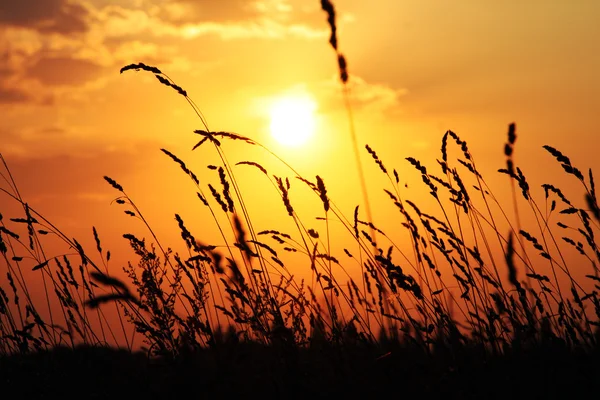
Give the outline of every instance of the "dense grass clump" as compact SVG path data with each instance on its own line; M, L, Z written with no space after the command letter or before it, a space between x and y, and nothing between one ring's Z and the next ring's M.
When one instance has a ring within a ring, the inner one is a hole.
M211 130L187 92L156 67L136 62L120 69L154 74L158 81L186 99L202 123L193 152L216 152L220 163L207 168L219 184L208 183L168 149L161 149L191 181L200 205L209 210L226 246L220 249L190 230L179 213L174 216L186 252L178 254L160 241L129 193L112 177L103 177L115 192L115 203L147 228L148 237L123 234L138 258L119 272L108 269L110 257L94 227L95 255L53 225L22 198L2 156L3 196L22 206L22 215L0 217L0 251L4 278L0 282L0 374L3 383L28 396L56 393L73 384L76 392L102 398L112 395L161 396L187 392L199 381L203 394L242 395L261 393L269 397L283 397L384 394L390 390L403 395L500 398L526 392L537 397L597 389L600 291L598 232L600 216L592 170L582 173L567 156L547 144L543 147L582 188L582 193L564 193L552 183L543 183L544 199L535 199L528 180L513 157L517 136L515 123L509 125L504 151L506 166L498 171L506 176L514 204L502 205L480 172L465 140L451 130L442 135L439 158L429 163L410 157L403 161L414 169L435 205L431 210L403 196L398 170L388 165L369 144L364 150L390 184L382 190L399 216L399 224L409 239L408 249L378 226L371 216L368 194L353 124L351 129L365 212L357 205L352 216L345 216L328 193L323 177L304 177L253 139L236 133ZM288 234L276 226L257 232L235 176L236 168L256 168L275 189L296 231ZM229 161L223 145L227 140L262 148L289 169L289 177L272 175L259 160ZM306 185L321 203L315 215L326 223L323 232L311 228L296 214L291 186ZM335 51L350 118L348 65L337 44L334 4L322 0L331 30L330 43ZM332 249L329 225L335 221L343 226L353 248ZM53 257L43 249L49 234L74 250L68 254ZM28 279L36 279L44 289L45 304L36 302L28 289ZM291 272L303 267L310 279L298 279ZM585 264L566 256L572 249L582 256ZM118 324L108 323L107 312L117 316Z

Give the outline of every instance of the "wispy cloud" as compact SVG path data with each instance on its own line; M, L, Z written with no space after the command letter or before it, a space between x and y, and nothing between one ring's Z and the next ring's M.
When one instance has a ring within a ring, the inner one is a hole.
M82 2L78 2L66 0L46 0L42 1L34 0L20 0L18 1L9 1L5 2L0 9L0 22L4 25L34 29L44 33L51 33L68 34L81 33L87 30L90 11Z
M189 39L207 35L214 35L224 40L256 38L263 39L280 39L288 37L300 37L310 39L326 36L326 31L321 27L317 28L296 17L288 17L290 8L285 6L286 2L249 2L241 0L228 0L216 2L201 2L177 1L142 9L127 8L111 4L98 12L98 24L94 29L99 29L110 37L134 36L143 34L159 37L165 36Z
M24 103L33 100L31 95L25 91L19 88L15 87L0 87L0 104L5 104Z
M317 7L306 7L303 2L278 0L251 1L239 0L206 1L172 0L136 1L100 4L75 0L24 0L9 2L0 9L0 72L0 104L24 104L29 102L50 104L49 100L60 94L60 87L70 87L72 91L84 92L89 87L101 88L109 80L105 79L124 63L142 60L149 62L174 63L178 69L191 68L192 62L188 55L182 55L179 41L207 37L214 37L224 40L254 39L275 40L289 38L311 39L325 37L327 33L321 26L307 21L314 21L318 11Z
M351 106L354 111L372 115L396 114L402 112L403 106L402 99L410 93L406 88L395 88L385 84L370 82L359 76L351 75L348 85ZM321 100L321 107L325 110L338 110L343 109L342 87L339 81L339 77L337 75L326 81L322 81L313 87Z
M58 85L80 85L100 77L104 71L103 67L91 61L83 59L78 59L66 57L45 56L40 58L27 69L25 74L27 77L35 79L45 85L51 86Z

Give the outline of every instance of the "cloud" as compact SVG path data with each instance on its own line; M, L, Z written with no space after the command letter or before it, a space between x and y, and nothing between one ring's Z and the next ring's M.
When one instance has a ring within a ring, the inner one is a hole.
M0 107L25 105L26 104L49 105L53 104L55 97L53 93L44 89L40 83L32 80L28 80L13 74L4 74L1 76L5 79L0 78Z
M262 3L245 0L200 1L190 0L172 0L162 6L155 9L156 15L172 23L180 25L199 22L209 22L221 23L243 21L256 18L262 14L260 8L254 3Z
M274 19L289 22L303 20L311 14L321 11L316 1L312 6L307 6L306 0L262 0L258 1L242 0L222 0L218 1L210 0L170 0L154 9L154 13L161 18L173 23L181 25L185 24L211 22L222 24L236 22L243 22L254 21L264 18Z
M305 2L298 0L267 0L257 1L235 0L208 1L176 0L130 1L115 2L105 1L87 3L82 0L25 0L9 2L0 9L0 105L49 104L66 96L89 96L90 92L106 86L121 66L131 62L144 61L151 64L167 65L180 70L192 70L199 61L181 53L184 46L181 40L209 37L225 40L245 40L250 39L279 40L291 38L307 39L326 38L328 33L318 4L308 7Z
M6 76L6 74L13 74L23 67L23 65L43 48L43 37L37 32L29 29L8 27L0 25L0 70L2 74L1 78Z
M142 35L151 35L157 37L175 37L183 39L190 39L208 35L214 35L224 40L256 38L265 39L279 39L289 37L318 38L327 36L325 26L315 28L301 20L294 21L286 17L285 7L264 6L259 8L255 3L238 0L230 0L219 2L211 2L210 8L205 1L195 2L179 1L142 9L127 8L111 4L99 11L97 25L94 29L109 37L126 37L133 38Z
M107 138L106 132L100 127L88 125L84 123L78 124L68 121L61 123L56 123L40 121L32 121L31 124L14 126L9 123L0 128L0 154L20 159L33 158L59 158L67 155L84 159L99 157L103 154L116 152L138 158L138 154L154 151L166 145L161 139L141 138L126 134L126 128ZM144 161L142 156L140 162Z
M34 29L46 33L72 34L86 32L88 25L89 10L83 4L70 0L46 0L42 1L36 0L21 0L17 1L6 1L0 9L0 23L10 26L23 27Z
M164 173L164 165L171 167L170 171L179 176L179 172L159 149L156 143L140 142L130 146L119 146L118 148L96 147L93 152L74 151L56 152L47 152L42 150L28 151L22 154L4 151L4 143L0 141L0 152L5 160L18 187L25 200L38 211L50 211L55 214L69 215L74 212L80 216L85 215L90 216L99 210L91 208L102 202L102 209L114 216L116 211L108 207L111 201L119 194L104 181L103 176L110 176L135 193L139 193L138 182L142 187L147 182L146 191L161 196L150 182L159 174ZM10 206L7 196L0 192L0 203L5 209ZM56 140L64 140L64 133L58 128L56 132L46 132L47 135L57 135ZM139 176L147 177L145 182L140 182ZM9 189L5 181L0 186ZM6 132L0 131L1 138ZM44 149L41 143L38 148Z
M0 86L0 104L8 104L29 102L33 99L31 95L19 88L3 87Z
M121 62L125 61L129 61L133 59L141 59L148 60L157 58L161 52L158 45L138 40L131 40L129 41L122 41L119 43L114 43L114 47L111 52L114 59Z
M223 24L211 22L185 25L176 30L171 29L167 29L162 32L163 34L180 36L187 39L208 35L215 35L224 40L241 39L274 39L297 38L313 39L326 37L327 34L325 29L319 30L303 25L287 25L274 20L265 19L257 22L243 22L231 24Z
M351 75L348 85L351 106L353 110L376 115L402 113L402 98L408 94L408 90L403 88L398 89L379 83L371 83L360 77L355 75ZM343 105L343 91L337 75L329 80L321 82L312 88L321 100L321 107L324 111L335 110L339 110Z
M60 207L57 203L78 199L77 203L81 202L81 197L88 197L89 201L91 193L103 194L103 200L107 205L114 195L103 181L102 177L107 174L112 174L118 170L123 176L131 171L133 163L129 162L125 152L100 152L96 155L91 157L82 157L75 155L57 155L49 156L42 154L25 157L3 154L20 191L31 204L42 205L49 200L50 207Z
M4 105L32 103L41 104L50 104L58 93L54 90L57 85L77 85L88 80L93 80L102 74L102 67L89 59L103 59L95 54L87 54L87 59L77 54L88 47L82 36L75 36L49 35L37 30L26 27L0 25L0 104Z
M0 144L0 154L6 156L23 157L28 154L51 154L57 143L65 142L66 132L63 128L54 127L46 127L42 128L38 127L33 128L29 127L24 127L17 129L0 129L0 136L3 140Z
M32 66L27 69L26 76L37 80L43 84L52 86L59 85L80 85L97 78L102 75L104 68L94 62L86 60L63 57L56 57L51 56L47 57L43 57L36 61Z
M397 89L381 84L369 83L357 76L353 76L349 85L353 106L361 108L367 108L371 111L387 111L399 108L400 104L400 98L408 94L408 89Z

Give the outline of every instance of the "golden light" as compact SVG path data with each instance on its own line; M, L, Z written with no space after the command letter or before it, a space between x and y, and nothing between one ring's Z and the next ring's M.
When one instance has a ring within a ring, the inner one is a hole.
M309 138L313 135L315 128L315 116L316 104L309 96L290 96L280 98L274 102L270 109L270 130L271 134L276 141L285 146L296 147L306 143Z

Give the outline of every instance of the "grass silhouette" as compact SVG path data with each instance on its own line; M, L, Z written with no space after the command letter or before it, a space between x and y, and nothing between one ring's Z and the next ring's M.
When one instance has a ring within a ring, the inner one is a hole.
M384 192L397 211L411 244L409 253L375 223L368 208L369 195L352 122L351 133L367 218L362 219L358 205L351 219L345 216L331 199L322 176L304 177L257 141L233 132L213 132L189 94L155 66L136 62L120 69L154 74L158 81L184 96L203 124L193 151L215 151L221 164L207 166L218 177L219 185L206 184L181 158L166 149L161 149L191 180L201 205L209 210L227 247L222 251L191 232L180 215L174 214L187 254L174 253L159 239L130 194L113 177L103 177L116 193L115 203L146 226L149 239L123 234L138 258L124 268L127 280L118 279L108 268L110 257L94 228L95 256L33 209L20 194L5 159L0 155L6 184L1 193L22 206L23 215L0 219L0 249L4 279L0 283L0 375L6 389L30 398L67 392L95 397L171 396L199 389L203 395L290 397L370 396L389 393L464 398L500 398L525 395L552 397L597 392L600 311L597 237L600 217L592 170L584 174L568 157L549 145L543 147L582 188L582 193L566 194L553 184L543 183L544 199L534 199L526 176L514 160L516 125L510 123L504 151L507 166L499 170L509 181L513 204L503 207L481 174L465 140L451 130L442 135L439 159L430 165L411 157L404 160L416 170L436 207L430 210L402 196L398 171L389 167L368 144L364 153L389 180ZM296 231L256 230L234 172L236 168L257 168L275 188ZM263 149L289 169L290 177L272 175L259 161L230 162L221 143L232 140ZM291 186L306 185L320 201L319 217L327 223L324 232L311 229L295 212ZM321 1L328 20L350 119L347 62L338 49L333 3ZM328 225L339 222L357 250L332 251ZM52 257L43 250L48 235L61 239L75 253ZM302 255L312 281L295 279L287 256ZM27 286L31 272L44 285L46 304L36 304ZM585 272L564 254L573 249L590 263ZM143 338L144 346L136 349L129 333L132 328ZM118 326L108 323L108 310L118 315ZM527 227L522 220L526 212L534 223ZM29 259L35 265L25 272ZM358 277L347 272L359 269ZM222 214L230 224L221 224ZM107 344L117 341L119 349Z

